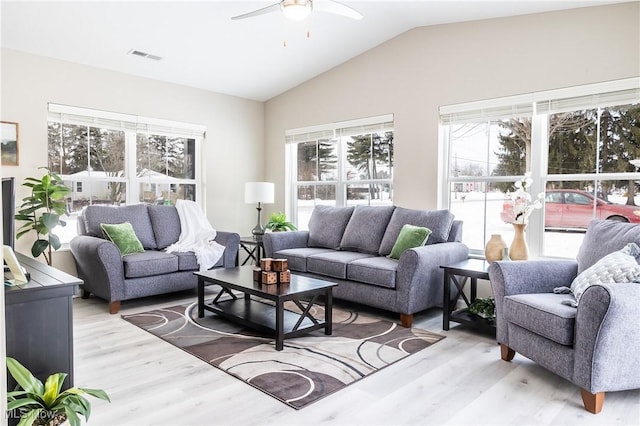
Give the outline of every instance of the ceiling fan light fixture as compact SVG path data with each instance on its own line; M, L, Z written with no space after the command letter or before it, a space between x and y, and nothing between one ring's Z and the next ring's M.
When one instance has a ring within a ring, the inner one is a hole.
M283 15L290 20L299 21L303 20L309 16L312 11L312 0L285 0L280 3Z

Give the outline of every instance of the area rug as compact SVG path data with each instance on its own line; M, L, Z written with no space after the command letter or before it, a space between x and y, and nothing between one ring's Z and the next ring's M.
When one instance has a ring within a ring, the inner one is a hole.
M204 318L197 318L197 303L123 316L125 320L174 345L296 409L302 408L410 355L426 348L444 338L440 335L419 329L407 329L393 322L334 307L333 312L333 334L327 337L322 330L316 330L303 337L286 339L283 351L276 351L274 339L262 337L253 331L210 313L206 313ZM317 306L312 314L319 319L324 319L323 306ZM288 310L297 311L296 305L286 305Z

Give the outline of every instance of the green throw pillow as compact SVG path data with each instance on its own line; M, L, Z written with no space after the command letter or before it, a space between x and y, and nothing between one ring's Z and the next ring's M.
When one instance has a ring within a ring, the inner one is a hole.
M104 233L107 237L110 240L118 247L122 255L144 252L144 249L140 241L137 237L131 223L127 222L117 224L102 224L100 225Z
M403 252L411 248L423 246L431 233L431 229L405 224L402 228L388 257L395 259L399 259Z

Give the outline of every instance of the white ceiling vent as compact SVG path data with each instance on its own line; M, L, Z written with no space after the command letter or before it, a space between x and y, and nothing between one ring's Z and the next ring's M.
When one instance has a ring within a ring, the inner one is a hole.
M162 60L162 57L144 52L139 50L131 49L128 53L128 54L145 58L155 60L157 61Z

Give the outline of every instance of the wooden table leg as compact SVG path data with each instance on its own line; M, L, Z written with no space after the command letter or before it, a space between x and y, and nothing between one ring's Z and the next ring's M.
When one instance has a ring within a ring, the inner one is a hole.
M325 335L332 335L332 288L328 288L326 293L325 310Z
M451 283L450 278L450 273L445 268L444 278L443 315L443 330L447 331L449 330L450 318L449 319L450 313L451 302L450 299L450 287Z
M200 277L198 279L197 289L198 305L198 318L203 318L204 316L204 279Z
M284 325L284 302L281 300L277 300L276 303L276 350L279 351L283 350L284 330L283 331Z

